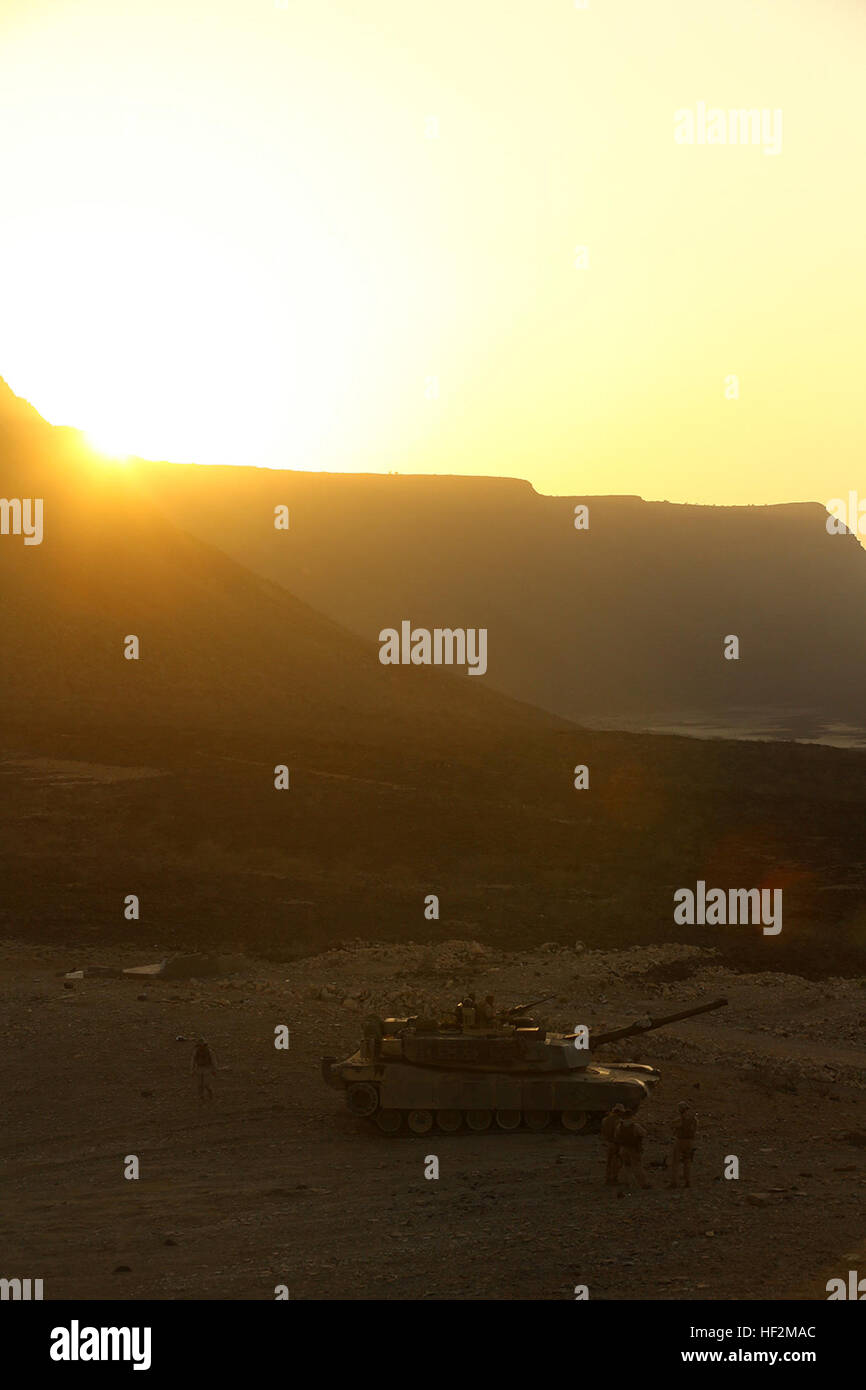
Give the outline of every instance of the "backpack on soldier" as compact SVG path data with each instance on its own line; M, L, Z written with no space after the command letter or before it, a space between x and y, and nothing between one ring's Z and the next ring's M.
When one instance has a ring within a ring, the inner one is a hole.
M643 1135L639 1126L633 1120L629 1119L621 1122L616 1131L616 1141L621 1147L634 1150L640 1150L642 1146Z

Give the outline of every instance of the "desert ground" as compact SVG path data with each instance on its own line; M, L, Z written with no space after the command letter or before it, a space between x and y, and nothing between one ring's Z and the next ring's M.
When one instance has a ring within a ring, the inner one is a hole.
M550 943L527 953L432 937L426 945L355 941L287 964L246 957L230 961L231 974L178 980L89 976L88 966L139 966L167 955L158 943L73 949L8 940L0 944L0 993L5 1024L0 1076L3 1100L4 1276L43 1278L45 1299L272 1299L279 1284L295 1299L572 1299L579 1283L596 1299L824 1299L827 1279L864 1266L863 1232L866 1209L866 980L736 973L711 950L679 943L606 951ZM470 988L493 993L502 1005L555 995L541 1012L549 1028L613 1027L724 996L729 1006L648 1036L610 1045L599 1055L657 1064L663 1079L639 1114L647 1129L648 1191L605 1188L600 1137L559 1131L386 1137L348 1113L340 1094L323 1085L318 1059L355 1051L363 1015L443 1010ZM696 1106L700 1128L693 1188L671 1192L666 1185L669 1124L682 1097ZM214 1102L199 1101L190 1068L191 1036L206 1035L219 1064ZM283 1023L291 1031L288 1051L274 1048L274 1029ZM722 1176L728 1155L739 1157L739 1180ZM123 1177L128 1155L139 1157L140 1178ZM425 1159L437 1155L440 1178L425 1179Z

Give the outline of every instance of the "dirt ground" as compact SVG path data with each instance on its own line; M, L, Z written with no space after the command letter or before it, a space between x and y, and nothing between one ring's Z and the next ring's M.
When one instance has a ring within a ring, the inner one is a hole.
M4 1190L3 1277L43 1278L45 1299L273 1299L276 1285L287 1285L291 1299L572 1299L582 1283L596 1299L826 1298L826 1280L854 1268L866 1275L866 980L808 981L780 974L737 975L721 967L711 951L680 945L603 952L551 946L522 955L455 940L424 946L356 942L288 965L245 958L230 976L175 981L84 977L66 987L59 971L92 965L131 966L161 959L159 945L78 951L0 942L0 997L5 1025L0 1067L4 1120L0 1142ZM604 1050L601 1055L658 1064L663 1079L644 1108L650 1190L624 1192L606 1187L599 1136L550 1131L387 1137L348 1113L340 1095L320 1080L319 1056L353 1052L363 1016L445 1008L473 986L507 1004L554 994L541 1013L550 1028L613 1027L724 996L729 1007ZM700 1125L694 1187L673 1193L666 1187L669 1126L682 1097L696 1106ZM198 1101L190 1071L191 1035L206 1035L219 1063L214 1103ZM288 1051L273 1046L278 1024L291 1030ZM739 1157L739 1180L722 1176L729 1155ZM139 1180L123 1177L128 1155L139 1159ZM424 1177L428 1154L439 1158L439 1179Z

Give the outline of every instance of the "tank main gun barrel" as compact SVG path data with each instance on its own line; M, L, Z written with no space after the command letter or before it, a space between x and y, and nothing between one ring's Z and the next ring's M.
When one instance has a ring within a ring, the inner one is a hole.
M636 1022L625 1027L589 1036L589 1050L601 1045L639 1034L645 1033L682 1020L727 1006L727 999L722 998L702 1005L657 1018L650 1018L647 1023Z
M506 1016L513 1014L522 1013L529 1009L553 1000L556 996L552 995L538 1000L511 1007L504 1012Z

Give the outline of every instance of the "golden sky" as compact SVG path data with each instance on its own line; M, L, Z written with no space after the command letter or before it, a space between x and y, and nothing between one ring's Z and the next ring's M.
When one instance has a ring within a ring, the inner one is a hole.
M77 425L105 450L179 459L319 469L504 474L528 477L544 493L626 492L678 501L744 503L864 495L864 220L866 7L854 0L590 0L587 9L567 0L97 0L0 0L0 373L52 422ZM705 108L782 110L782 150L767 154L762 144L677 144L674 113ZM738 377L739 399L725 398L729 376Z

